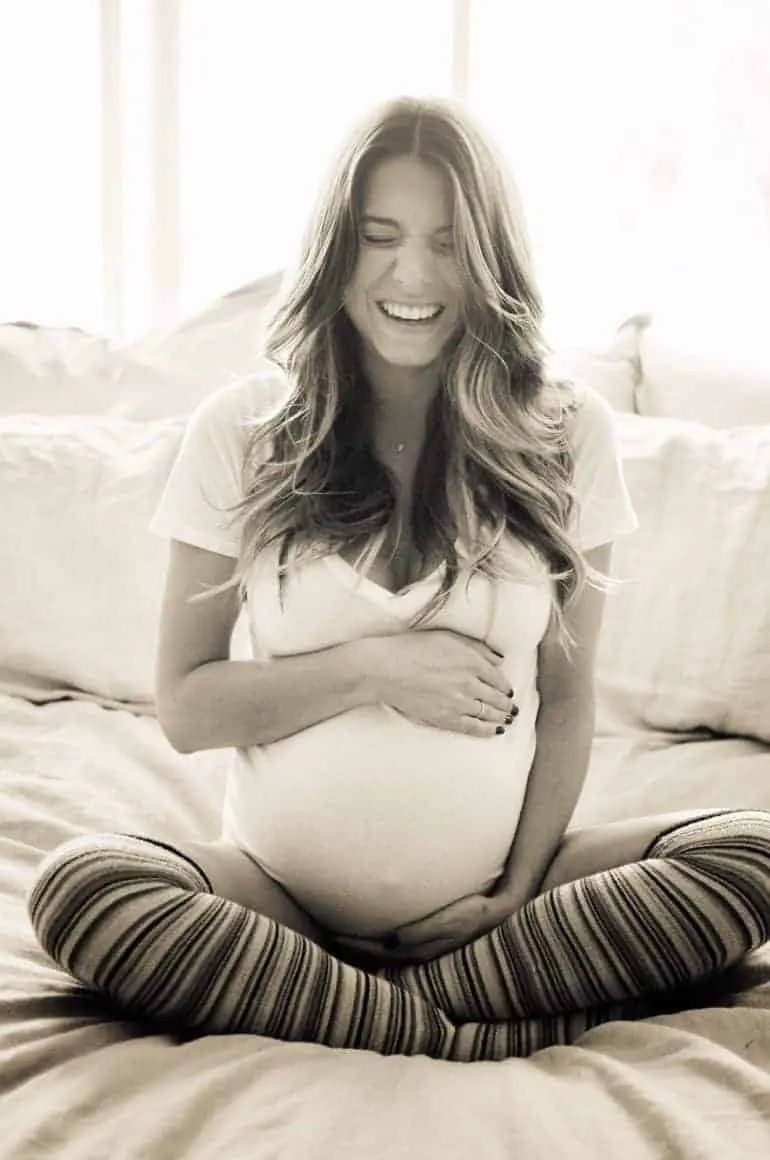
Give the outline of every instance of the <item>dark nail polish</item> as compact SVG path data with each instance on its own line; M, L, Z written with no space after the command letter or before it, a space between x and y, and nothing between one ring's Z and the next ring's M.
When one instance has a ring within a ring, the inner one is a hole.
M514 706L511 711L513 716L519 715L518 714L520 709L516 706Z
M505 730L504 726L498 726L496 729L496 734L501 734L505 732Z
M513 719L513 715L507 715L505 719L505 723L506 725L510 725L512 723Z
M514 696L514 692L513 688L511 688L508 693L507 695L510 699L511 698Z

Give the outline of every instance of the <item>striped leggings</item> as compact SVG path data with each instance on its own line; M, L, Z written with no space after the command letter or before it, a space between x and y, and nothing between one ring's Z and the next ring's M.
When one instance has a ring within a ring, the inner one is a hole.
M71 839L44 857L27 900L32 926L43 949L76 979L97 990L125 1013L204 1033L253 1033L286 1040L462 1061L488 1060L527 1055L547 1045L571 1043L588 1028L614 1018L636 1018L666 1010L665 996L712 976L770 939L770 811L715 811L658 834L641 860L563 884L534 898L490 932L429 962L383 967L372 973L339 959L313 941L274 920L215 894L203 871L187 857L166 844L126 834L91 834Z

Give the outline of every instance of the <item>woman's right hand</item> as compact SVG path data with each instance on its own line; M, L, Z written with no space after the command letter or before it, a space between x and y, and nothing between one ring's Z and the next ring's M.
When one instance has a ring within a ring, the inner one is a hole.
M389 704L407 717L417 722L478 737L494 736L500 726L506 727L506 718L518 712L509 680L500 668L502 658L484 642L447 629L430 629L369 638L370 654L370 676L374 683L374 700ZM484 701L484 718L479 720L479 700Z

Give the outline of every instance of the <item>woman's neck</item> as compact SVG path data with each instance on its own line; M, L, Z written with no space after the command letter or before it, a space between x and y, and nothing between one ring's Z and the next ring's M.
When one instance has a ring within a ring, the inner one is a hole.
M412 430L423 430L428 412L439 386L439 374L435 365L423 367L401 367L386 363L372 352L366 350L363 355L364 369L372 391L373 408L371 417L373 429L387 438L392 437L399 439Z

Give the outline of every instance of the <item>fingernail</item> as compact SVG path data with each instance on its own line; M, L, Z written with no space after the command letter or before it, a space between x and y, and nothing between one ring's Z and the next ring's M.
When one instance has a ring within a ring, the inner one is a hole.
M514 706L511 711L513 716L519 715L518 714L520 709L516 706Z
M513 698L514 694L514 690L515 689L511 688L508 693L507 695L509 698Z
M510 715L505 718L505 723L506 725L510 725L513 721L513 717L514 716Z
M496 734L501 734L505 732L505 727L503 726L498 726L496 729Z

